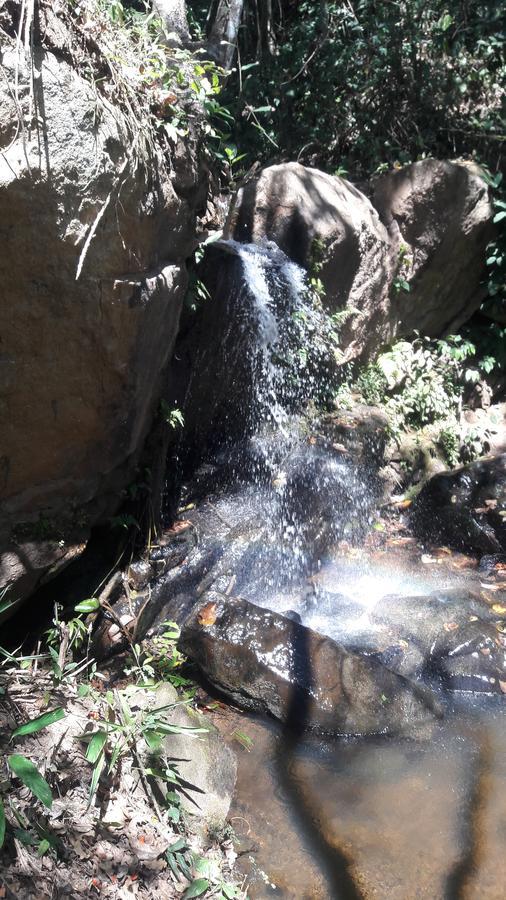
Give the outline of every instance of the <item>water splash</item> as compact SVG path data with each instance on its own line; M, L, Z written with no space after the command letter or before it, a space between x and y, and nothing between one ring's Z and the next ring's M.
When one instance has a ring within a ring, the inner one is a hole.
M339 453L318 432L318 416L331 397L337 383L338 345L332 319L309 284L306 271L291 261L274 243L242 244L231 240L216 243L214 250L222 253L221 264L231 263L230 255L237 261L227 297L220 289L212 301L222 306L221 321L226 322L226 334L216 351L215 370L207 370L206 378L212 382L230 376L230 397L225 394L224 434L214 460L229 476L218 502L226 505L225 519L263 522L256 539L236 538L235 568L239 570L236 587L242 595L268 606L269 597L312 572L327 545L345 535L351 536L367 522L373 498L367 474ZM213 470L214 488L223 479ZM237 400L237 382L241 388L242 406Z

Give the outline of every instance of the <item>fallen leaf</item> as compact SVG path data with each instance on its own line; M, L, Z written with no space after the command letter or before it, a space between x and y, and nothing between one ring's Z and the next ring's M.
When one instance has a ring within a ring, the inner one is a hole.
M506 681L499 680L499 684L500 688L503 693L506 693Z
M443 626L444 630L448 632L454 631L455 630L459 628L458 624L454 622L449 622L451 623L445 623Z
M186 530L192 526L192 523L188 520L179 520L174 522L172 526L166 532L166 534L178 534Z
M493 612L501 615L506 613L506 606L501 604L495 603L497 604L493 604L492 608Z
M217 605L213 602L209 602L199 611L198 616L198 620L199 624L205 627L212 626L216 621L216 615Z
M421 555L421 560L422 564L435 564L437 561L433 556L426 554Z

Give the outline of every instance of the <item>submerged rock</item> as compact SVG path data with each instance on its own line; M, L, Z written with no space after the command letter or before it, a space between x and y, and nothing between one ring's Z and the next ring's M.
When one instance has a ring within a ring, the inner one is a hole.
M440 714L438 705L431 693L388 670L376 660L351 653L335 642L300 624L240 599L228 598L210 591L194 608L182 626L180 647L197 664L209 681L239 705L246 708L268 713L296 728L315 728L327 733L355 735L407 732L421 723L431 721Z
M437 474L428 481L414 502L411 513L411 521L415 530L420 536L435 541L443 541L453 548L469 550L480 555L501 553L506 551L506 452L496 457L480 460L453 471Z

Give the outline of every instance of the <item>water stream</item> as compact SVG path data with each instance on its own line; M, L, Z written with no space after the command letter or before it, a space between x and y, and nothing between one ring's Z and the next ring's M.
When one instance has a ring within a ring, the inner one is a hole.
M506 822L503 694L506 689L504 623L493 574L483 575L476 560L455 557L445 548L421 547L411 534L407 520L385 516L378 532L378 459L356 459L335 441L325 423L325 407L335 384L336 324L309 290L304 273L273 245L255 246L225 242L217 261L234 270L227 289L215 291L216 314L227 325L214 339L206 334L194 371L221 389L202 398L197 376L189 387L187 409L203 432L202 447L213 425L213 438L187 482L183 505L198 538L186 570L206 575L198 590L236 596L295 620L362 655L372 655L391 670L425 682L445 699L445 718L430 729L413 729L409 737L328 740L300 731L291 738L281 726L231 711L216 714L217 724L237 749L234 733L239 729L252 739L252 748L239 748L239 781L231 819L242 845L241 864L251 879L251 897L324 898L395 900L478 897L499 900L504 896Z

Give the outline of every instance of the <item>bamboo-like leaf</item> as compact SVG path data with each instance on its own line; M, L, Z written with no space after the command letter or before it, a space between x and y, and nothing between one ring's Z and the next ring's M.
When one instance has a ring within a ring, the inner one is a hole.
M17 754L13 754L8 757L8 764L12 771L47 808L51 808L53 800L52 793L49 785L39 772L35 765L24 756Z
M66 714L64 709L60 707L39 716L18 727L11 735L11 739L35 733L64 718Z
M89 801L90 805L95 794L102 771L104 767L105 761L105 754L101 753L98 758L94 766L90 787L90 792Z
M106 731L99 730L93 734L88 746L86 753L86 758L90 763L95 764L98 758L102 752L108 736Z
M0 848L2 847L4 842L5 836L5 830L6 826L5 813L4 807L1 797L0 799Z

